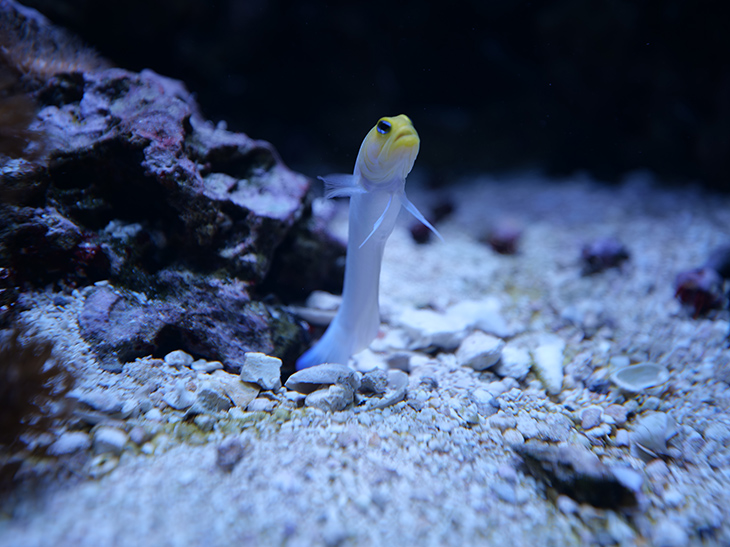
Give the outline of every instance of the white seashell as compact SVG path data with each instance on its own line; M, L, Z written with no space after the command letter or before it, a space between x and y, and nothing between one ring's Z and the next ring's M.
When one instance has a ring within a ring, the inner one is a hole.
M621 389L628 392L637 393L644 391L646 389L660 385L666 382L669 378L669 373L667 369L654 363L646 362L621 368L610 375L611 381Z
M645 415L640 419L630 434L631 450L633 455L645 459L652 459L660 455L668 455L667 441L677 433L676 422L670 415L660 412L653 412Z
M301 370L290 376L285 384L287 389L301 393L308 394L320 388L320 386L328 386L334 384L343 384L348 386L352 391L356 391L360 385L360 375L348 366L339 364L330 363L326 363Z
M409 381L408 375L402 371L398 370L388 370L388 387L387 391L382 398L372 398L359 409L364 410L382 409L400 402L406 398Z

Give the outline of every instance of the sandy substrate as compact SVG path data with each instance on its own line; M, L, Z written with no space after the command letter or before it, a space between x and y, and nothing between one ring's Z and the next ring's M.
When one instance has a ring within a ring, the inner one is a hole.
M105 389L135 409L128 418L114 418L113 426L128 433L134 425L151 433L139 446L129 439L119 457L93 457L89 451L60 459L60 468L74 470L26 480L0 502L0 546L90 545L604 545L730 545L730 385L727 315L693 320L673 297L676 273L701 265L716 246L730 242L730 198L694 190L656 189L647 175L635 175L619 186L607 186L582 178L559 181L528 176L464 181L437 195L412 193L422 211L427 204L452 199L456 213L438 225L446 243L414 244L405 215L388 243L381 281L382 336L355 363L364 370L385 364L394 354L404 354L410 365L408 399L381 410L329 412L300 406L282 390L265 411L212 413L205 427L181 421L183 414L140 392L140 367L160 368L151 378L162 389L175 379L157 363L138 362L131 373L114 374L101 371L80 337L74 318L85 296L82 290L59 307L50 294L37 295L38 307L22 317L32 331L56 341L62 360L75 370L81 389ZM533 362L540 346L557 341L562 353L562 373L552 396L544 389L551 380L533 370L516 380L462 366L453 348L414 348L418 334L402 317L416 308L443 312L469 301L493 303L508 347L523 348ZM636 507L597 508L558 494L523 466L514 448L531 441L587 447L608 467L625 469L638 482ZM627 246L631 258L620 267L587 276L581 273L580 251L584 243L613 235ZM646 361L661 364L669 373L668 382L635 395L624 394L607 380L617 367ZM677 430L658 433L668 444L657 457L639 457L629 435L647 415L667 415ZM507 218L524 228L517 255L498 255L478 240L495 224ZM230 438L239 440L244 454L229 473L217 464L219 445ZM609 404L626 411L627 422L607 418ZM599 421L587 430L584 411L598 407ZM28 462L29 477L44 463Z

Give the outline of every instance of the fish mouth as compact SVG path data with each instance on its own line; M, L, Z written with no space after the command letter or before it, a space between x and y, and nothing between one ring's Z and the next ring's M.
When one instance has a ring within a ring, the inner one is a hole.
M399 146L407 146L412 145L418 141L418 136L414 132L410 131L403 131L394 138L393 143L398 143Z

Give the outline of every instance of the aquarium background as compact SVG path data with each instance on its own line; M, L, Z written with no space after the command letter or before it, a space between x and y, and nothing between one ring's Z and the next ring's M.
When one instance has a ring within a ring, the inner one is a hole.
M538 169L554 176L584 171L604 181L620 180L629 170L648 169L669 184L699 184L730 190L730 35L727 31L727 8L720 2L598 0L567 0L552 2L392 2L384 0L330 4L316 1L210 0L134 0L102 2L95 0L26 0L24 4L37 8L57 24L69 28L119 66L133 70L148 68L183 81L196 93L205 117L226 122L229 128L274 142L289 166L313 176L322 169L351 170L361 138L379 116L408 113L423 137L419 166L432 185L446 184L461 174Z

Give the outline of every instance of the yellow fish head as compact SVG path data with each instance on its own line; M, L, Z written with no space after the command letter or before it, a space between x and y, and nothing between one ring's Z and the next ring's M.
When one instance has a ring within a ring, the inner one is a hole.
M365 179L364 184L372 189L378 189L404 182L405 178L412 169L420 147L420 139L410 119L402 114L397 116L381 118L366 136L360 148L356 164L356 168Z

